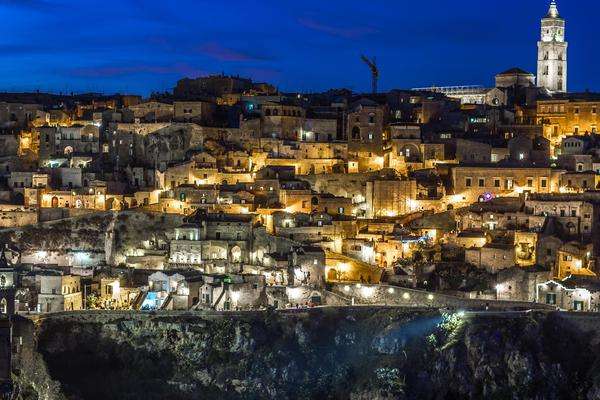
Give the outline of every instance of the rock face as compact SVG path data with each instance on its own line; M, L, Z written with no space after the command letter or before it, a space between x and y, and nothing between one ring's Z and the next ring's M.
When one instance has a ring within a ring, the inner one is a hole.
M599 344L600 317L551 314L475 316L442 315L434 311L360 307L356 308L328 308L297 312L178 314L90 313L59 315L43 318L36 322L22 321L15 334L25 337L15 372L21 398L76 399L421 399L600 399L600 359Z

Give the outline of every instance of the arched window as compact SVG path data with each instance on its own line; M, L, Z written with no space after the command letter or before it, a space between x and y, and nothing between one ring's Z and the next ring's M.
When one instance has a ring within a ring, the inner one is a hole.
M0 314L7 314L8 308L8 306L6 298L2 298L0 301Z
M352 130L352 139L355 140L359 140L360 138L360 128L358 126L354 126Z

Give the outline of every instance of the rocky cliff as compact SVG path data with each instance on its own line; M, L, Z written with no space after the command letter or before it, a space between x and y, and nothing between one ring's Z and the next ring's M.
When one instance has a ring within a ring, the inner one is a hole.
M15 374L21 399L266 399L600 399L600 358L599 345L600 317L553 313L474 315L443 315L435 311L359 307L355 308L328 308L294 312L206 314L167 313L161 314L103 313L62 314L16 324L15 337L23 342L17 358Z

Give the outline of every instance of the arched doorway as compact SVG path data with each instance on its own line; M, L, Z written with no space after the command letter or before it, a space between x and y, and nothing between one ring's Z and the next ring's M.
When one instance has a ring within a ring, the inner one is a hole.
M14 198L15 204L22 205L23 205L25 201L24 196L22 193L17 193L19 192L15 193Z
M337 281L338 279L338 274L337 270L333 269L330 269L327 274L327 280L331 282L332 281Z
M238 263L241 262L241 254L242 254L241 250L239 246L234 246L231 250L231 256L232 262Z

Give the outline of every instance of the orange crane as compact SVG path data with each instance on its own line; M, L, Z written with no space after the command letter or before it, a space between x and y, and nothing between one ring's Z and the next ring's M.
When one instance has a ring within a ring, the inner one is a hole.
M373 94L377 94L377 88L379 76L379 70L376 64L376 60L374 57L371 59L367 58L365 55L361 55L361 60L368 66L371 71L372 79L372 90Z

